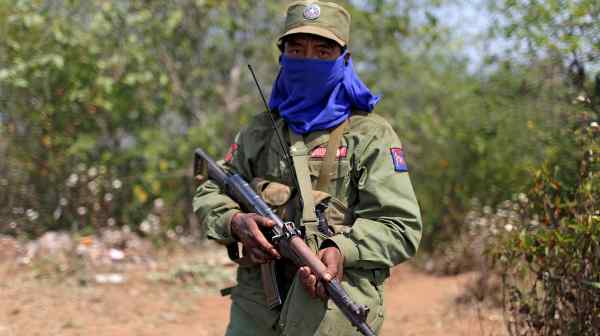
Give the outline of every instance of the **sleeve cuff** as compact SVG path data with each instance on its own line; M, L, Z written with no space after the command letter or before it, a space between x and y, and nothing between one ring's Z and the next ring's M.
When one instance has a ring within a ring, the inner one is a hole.
M330 238L325 242L333 242L337 246L341 253L344 257L344 266L351 266L360 260L360 253L358 247L352 239L345 235L339 234Z
M218 225L219 229L215 234L209 234L209 238L212 238L218 241L219 243L227 245L236 242L236 240L231 231L231 222L232 218L235 214L241 211L237 209L231 209L226 212L220 217Z

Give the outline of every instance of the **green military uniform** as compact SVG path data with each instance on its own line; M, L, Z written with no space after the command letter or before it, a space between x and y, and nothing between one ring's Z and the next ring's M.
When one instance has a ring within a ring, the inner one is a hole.
M344 258L344 274L342 285L356 303L369 305L370 310L367 323L377 332L382 326L384 311L383 282L389 275L389 268L414 256L420 240L422 227L418 204L407 172L398 168L398 154L403 148L397 135L387 121L376 114L355 112L351 116L342 137L335 161L335 170L325 191L329 208L326 213L336 233L329 238L310 225L305 228L307 244L316 252L323 241L329 239L339 248ZM260 268L257 264L238 268L237 284L232 293L231 315L227 335L349 335L358 333L330 300L326 302L309 296L296 277L290 287L281 310L270 310L267 306L261 283ZM248 181L266 181L258 191L269 190L268 184L292 186L292 172L286 160L267 112L256 116L237 136L224 165L228 169L237 172ZM208 237L224 244L235 242L230 230L231 217L241 210L237 204L221 192L213 182L207 181L199 187L194 199L194 208L202 220ZM304 141L310 154L308 167L312 184L315 189L329 138L328 131L317 131L304 135ZM289 191L272 195L263 192L263 197L274 207L284 208L293 193ZM284 121L274 112L279 131L289 141L289 131ZM301 223L302 211L297 209L287 213L297 223ZM319 3L326 15L326 3ZM298 6L307 6L304 1Z

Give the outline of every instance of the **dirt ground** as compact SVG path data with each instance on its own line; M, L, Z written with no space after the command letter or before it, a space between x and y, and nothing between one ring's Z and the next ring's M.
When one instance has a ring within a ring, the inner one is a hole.
M188 253L174 256L164 256L152 265L111 267L110 271L117 271L125 277L122 284L101 284L93 280L93 270L77 269L73 270L54 263L34 263L24 266L11 261L0 261L0 336L45 335L95 335L102 336L137 335L141 336L166 335L189 335L202 336L223 335L227 324L230 299L219 295L218 288L230 285L236 267L224 261L223 256L207 259L204 254ZM456 304L456 298L462 294L468 281L477 275L472 273L449 277L437 277L420 272L410 265L402 265L395 268L386 286L386 318L381 335L404 335L459 336L475 335L496 336L505 335L501 311L485 308L480 304Z

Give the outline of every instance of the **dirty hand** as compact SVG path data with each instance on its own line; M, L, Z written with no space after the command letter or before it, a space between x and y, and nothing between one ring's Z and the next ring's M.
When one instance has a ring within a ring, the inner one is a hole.
M309 267L305 266L299 268L299 278L302 284L308 292L311 297L316 298L317 296L324 300L327 300L328 295L323 284L324 281L328 282L334 279L341 281L343 274L343 266L344 258L338 248L334 246L330 247L327 247L319 251L319 257L327 268L326 272L322 279L323 281L319 281L316 274L312 273Z
M274 224L272 220L253 213L236 213L231 220L231 230L233 234L243 245L247 254L253 262L262 264L274 259L279 259L280 255L271 243L269 243L263 234L260 229L264 228L268 229L272 228Z

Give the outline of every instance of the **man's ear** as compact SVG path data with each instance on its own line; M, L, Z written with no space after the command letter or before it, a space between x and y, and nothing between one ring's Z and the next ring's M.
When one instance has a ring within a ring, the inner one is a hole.
M287 39L284 37L279 41L277 45L282 55L285 51L286 46L287 42Z
M349 51L345 54L344 58L346 66L347 65L348 65L350 57L351 57L351 52Z

